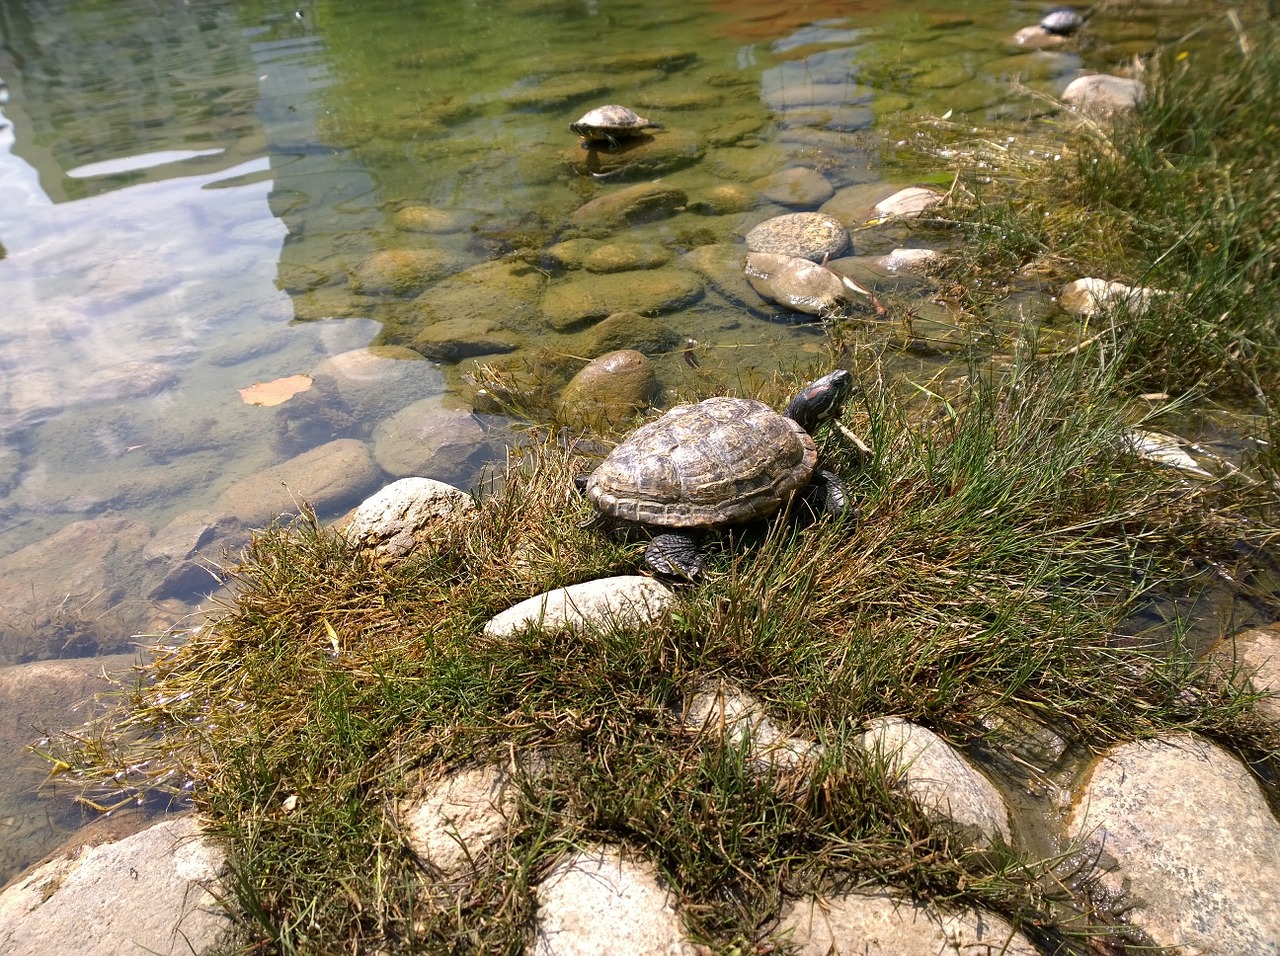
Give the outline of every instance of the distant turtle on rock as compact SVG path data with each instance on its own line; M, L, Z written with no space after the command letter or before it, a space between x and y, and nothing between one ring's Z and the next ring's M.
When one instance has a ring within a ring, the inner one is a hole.
M838 515L850 507L843 483L835 473L817 468L817 449L811 434L823 423L834 420L855 388L851 373L839 369L805 386L780 415L763 402L722 396L672 409L665 416L632 432L585 481L586 495L605 516L646 529L654 535L644 554L649 565L660 574L692 578L701 572L700 533L769 516L786 507L797 494L816 512Z
M1076 33L1084 26L1085 17L1069 6L1057 6L1048 10L1040 22L1041 28L1050 34L1061 36L1070 36Z
M590 148L594 142L605 141L615 150L619 148L619 140L639 136L644 130L654 128L661 129L660 124L653 123L624 106L613 104L592 109L573 123L569 124L569 129L584 138L583 149Z

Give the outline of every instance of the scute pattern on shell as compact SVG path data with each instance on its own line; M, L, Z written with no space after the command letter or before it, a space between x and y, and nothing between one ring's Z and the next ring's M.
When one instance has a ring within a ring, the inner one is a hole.
M793 494L808 485L817 464L817 450L812 438L798 423L781 415L762 402L718 396L696 404L676 407L658 420L635 431L605 459L588 481L588 495L600 510L612 517L654 526L686 528L709 527L738 523L768 515L782 508Z
M650 125L648 120L626 107L614 103L590 110L572 125L583 130L596 130L604 132L623 133L640 130Z

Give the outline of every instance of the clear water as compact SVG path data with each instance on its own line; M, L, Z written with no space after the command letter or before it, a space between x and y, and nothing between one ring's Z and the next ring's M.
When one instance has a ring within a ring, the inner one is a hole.
M745 187L788 166L818 169L836 189L877 182L911 184L937 177L938 170L886 166L882 158L921 113L1012 124L1044 108L1026 90L1057 94L1082 67L1101 70L1187 31L1193 6L1159 2L1097 16L1086 41L1047 53L1017 52L1003 41L1044 12L1040 3L741 0L508 0L492 3L308 2L300 6L245 0L0 1L0 245L0 595L0 664L131 649L135 633L164 630L195 606L172 594L152 599L151 536L210 508L238 480L337 437L367 442L378 423L408 403L477 411L474 447L428 466L427 474L465 485L502 453L502 425L473 385L478 362L554 379L581 350L590 322L549 327L546 298L567 283L553 251L576 207L637 180L575 172L585 156L566 124L597 103L626 102L657 121L695 156L651 172L690 197L684 212L613 235L667 257L663 270L689 275L686 256L703 247L739 248L749 226L790 209L764 201L744 212L712 215L701 201L721 186ZM239 389L316 369L329 358L376 344L419 345L441 314L423 311L419 291L368 295L367 262L385 251L416 251L454 273L496 260L524 271L491 303L450 300L459 333L512 350L413 365L372 401L353 408L321 394L271 407L244 404ZM807 362L825 346L822 331L698 278L698 294L660 317L684 344L654 361L666 396L712 389ZM77 819L59 800L35 794L40 768L10 752L0 793L0 878L51 848ZM60 724L61 689L5 718L19 728ZM854 253L874 256L913 238L899 230L857 233ZM601 276L601 295L624 303L638 273ZM405 207L426 207L441 225L428 232L403 229ZM74 522L107 521L90 540L65 536ZM898 359L909 372L944 360L907 354Z

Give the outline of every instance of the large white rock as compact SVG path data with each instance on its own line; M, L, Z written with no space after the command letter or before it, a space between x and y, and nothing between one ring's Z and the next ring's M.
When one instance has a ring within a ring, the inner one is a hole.
M1184 735L1154 741L1130 743L1111 748L1088 772L1067 824L1071 839L1086 839L1101 850L1102 886L1134 904L1127 917L1161 946L1178 947L1185 956L1277 956L1280 952L1280 828L1261 790L1245 766L1229 754L1194 736Z
M593 847L576 851L560 862L534 891L538 907L533 956L680 956L697 952L684 938L683 927L672 895L662 884L653 864L628 858L617 847Z
M1066 284L1059 292L1058 301L1061 308L1070 313L1090 317L1108 309L1126 305L1133 315L1141 315L1154 297L1163 293L1141 287L1133 287L1119 282L1093 277L1085 277Z
M57 857L33 869L0 893L0 951L9 956L82 956L96 952L116 956L203 953L232 925L217 903L217 880L225 863L221 849L200 834L194 815L168 819L117 842L85 848Z
M861 956L1039 956L1041 951L1006 921L995 914L972 909L941 912L916 901L889 892L869 890L827 898L806 897L784 909L776 936L791 942L798 956L828 956L831 952Z
M750 746L748 758L759 770L790 770L815 759L822 752L819 744L789 734L765 712L763 705L752 695L729 685L709 685L698 690L689 701L684 721L686 728L698 734L720 736L733 747Z
M1064 89L1061 100L1083 112L1105 114L1135 108L1143 99L1145 91L1141 82L1134 79L1102 74L1077 77Z
M861 739L863 747L881 756L890 770L898 776L907 793L934 819L945 820L973 832L985 844L1010 841L1008 810L1000 793L989 780L962 758L956 750L931 731L899 718L880 718L872 721Z
M594 627L606 627L612 625L640 625L655 622L665 616L674 599L674 593L659 581L643 576L619 576L586 582L538 595L520 603L495 616L484 627L484 636L492 638L505 637L535 624L546 630L567 629L579 631Z
M907 187L880 201L874 207L877 215L884 218L916 218L921 216L929 209L941 203L944 197L936 191L922 187Z
M379 560L392 561L404 558L428 535L443 522L475 509L475 502L471 496L454 486L428 478L410 477L395 481L364 501L355 511L343 532L349 542L371 551Z
M491 764L461 771L419 789L398 802L397 814L410 846L419 857L446 877L458 874L485 849L501 836L508 820L514 812L516 795L508 772L503 766Z

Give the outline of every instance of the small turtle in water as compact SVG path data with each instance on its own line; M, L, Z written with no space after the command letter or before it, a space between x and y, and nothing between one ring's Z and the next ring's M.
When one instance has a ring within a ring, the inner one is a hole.
M840 515L849 505L842 480L834 473L817 468L817 450L812 434L820 424L834 419L855 388L851 373L839 369L806 386L779 415L763 402L722 396L675 408L659 419L636 430L612 451L586 482L586 493L596 507L608 517L643 527L654 534L644 556L651 567L660 574L692 578L701 571L700 532L767 517L784 508L798 493L815 511Z
M1081 29L1085 22L1085 18L1073 8L1066 6L1057 6L1048 10L1040 22L1041 28L1051 34L1061 36L1068 36L1072 35Z
M575 122L569 125L570 130L584 138L583 149L590 148L592 143L601 140L608 142L613 150L619 148L619 140L638 136L646 129L663 127L637 114L632 110L621 105L611 104L592 109Z

